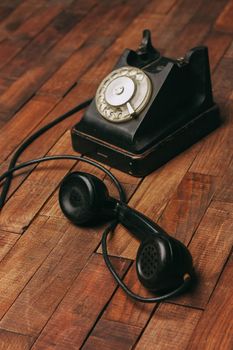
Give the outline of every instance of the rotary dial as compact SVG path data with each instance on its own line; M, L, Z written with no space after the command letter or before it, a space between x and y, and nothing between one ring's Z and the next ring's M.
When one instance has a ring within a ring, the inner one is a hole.
M129 66L125 66L111 72L101 83L97 90L95 100L98 111L104 118L112 122L122 122L130 120L145 108L150 98L152 88L150 79L141 69Z

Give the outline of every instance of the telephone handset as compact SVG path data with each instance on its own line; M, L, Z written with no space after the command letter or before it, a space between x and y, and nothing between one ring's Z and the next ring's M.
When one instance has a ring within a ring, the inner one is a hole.
M126 49L115 66L113 71L106 76L98 87L95 97L80 122L72 128L72 142L75 150L89 157L136 176L144 176L151 172L188 147L215 128L220 124L219 109L213 101L207 47L197 47L189 51L183 58L175 59L164 57L153 47L149 30L144 30L142 41L137 51Z

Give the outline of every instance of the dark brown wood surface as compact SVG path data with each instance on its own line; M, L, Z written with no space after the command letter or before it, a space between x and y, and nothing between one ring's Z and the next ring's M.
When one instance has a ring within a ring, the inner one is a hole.
M0 350L17 350L132 349L168 349L179 350L188 349L229 350L233 348L233 285L232 281L233 207L233 0L227 0L51 0L0 0L0 168L2 173L6 169L15 150L33 132L87 98L93 96L100 81L112 68L124 48L137 48L143 28L151 29L154 44L164 54L175 58L183 55L188 49L200 45L208 45L215 101L219 104L224 122L221 127L144 179L139 179L112 169L125 188L130 205L159 223L165 230L188 246L193 256L199 282L192 291L175 299L159 304L139 304L132 301L117 287L103 262L100 241L103 228L76 228L64 218L59 207L57 197L59 182L71 169L91 172L104 180L114 196L115 190L102 173L88 165L68 161L47 163L20 172L13 182L5 205L0 214ZM137 280L134 261L139 243L121 227L117 227L116 233L109 242L109 249L115 265L127 284L136 292L144 295L148 294ZM43 155L73 153L69 129L83 115L79 113L49 131L31 145L20 157L20 162Z

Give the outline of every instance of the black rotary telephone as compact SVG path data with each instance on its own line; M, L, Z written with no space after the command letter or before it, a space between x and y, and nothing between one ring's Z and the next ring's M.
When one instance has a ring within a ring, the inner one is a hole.
M183 59L175 60L164 57L151 45L150 31L144 30L142 43L137 51L126 50L111 73L101 82L94 99L87 100L40 129L23 142L13 156L7 171L0 176L0 183L4 180L0 197L0 210L4 205L14 172L31 165L53 160L64 160L83 161L96 167L110 177L119 193L119 199L111 198L104 183L93 175L81 172L70 173L62 181L59 192L59 204L64 215L76 226L92 225L101 220L110 221L102 236L103 256L107 266L117 282L128 295L135 300L143 302L158 302L175 296L185 291L194 279L194 272L192 258L188 250L182 243L170 236L159 226L141 213L127 206L124 191L120 183L110 171L94 160L77 155L56 155L35 159L16 165L19 157L30 144L48 130L77 112L89 106L83 118L72 130L73 147L83 154L137 176L145 175L219 125L219 111L212 98L207 47L200 47L190 50ZM118 223L122 224L141 242L136 259L136 267L138 278L144 287L159 295L148 298L137 295L127 287L114 268L109 258L107 250L107 238Z
M137 51L126 49L116 64L113 71L104 78L97 90L95 97L79 123L75 125L72 131L72 140L74 149L85 155L135 176L142 176L146 175L166 162L171 158L185 149L218 126L220 122L219 109L213 101L211 86L210 72L207 47L196 47L187 52L183 58L175 59L164 57L151 45L150 30L144 30L141 44Z

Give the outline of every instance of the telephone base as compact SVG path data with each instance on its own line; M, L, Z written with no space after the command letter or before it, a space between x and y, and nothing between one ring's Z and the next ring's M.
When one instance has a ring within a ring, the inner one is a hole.
M130 174L137 177L142 177L147 175L186 149L220 125L221 121L219 114L219 109L215 103L213 106L197 116L158 142L154 144L147 150L140 154L131 153L124 149L115 146L111 144L82 132L78 131L75 124L72 130L72 142L74 150L88 157Z

